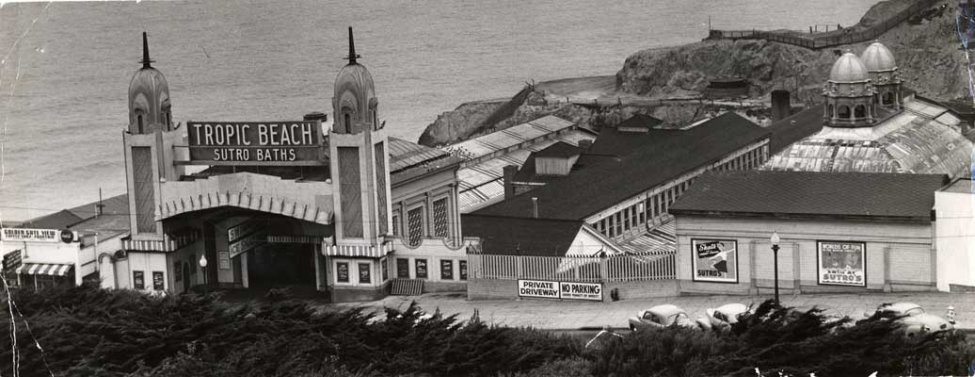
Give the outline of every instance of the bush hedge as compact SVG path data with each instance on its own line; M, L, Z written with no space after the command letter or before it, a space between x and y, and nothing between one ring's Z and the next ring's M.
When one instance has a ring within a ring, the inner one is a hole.
M771 375L867 375L877 370L881 375L905 375L964 374L975 357L975 347L961 334L949 334L906 340L891 321L875 319L852 326L848 321L828 322L818 311L800 312L766 303L725 333L673 328L646 331L616 338L597 348L584 350L586 339L521 328L509 328L485 324L476 316L464 321L437 313L429 315L413 305L404 310L387 309L380 317L357 310L341 312L320 312L303 302L284 299L250 304L227 304L214 295L148 296L131 291L105 290L86 286L30 292L12 292L14 306L4 298L3 322L9 324L14 311L20 375L93 376L391 376L653 376L756 375L756 370ZM0 376L14 370L12 336L0 339Z

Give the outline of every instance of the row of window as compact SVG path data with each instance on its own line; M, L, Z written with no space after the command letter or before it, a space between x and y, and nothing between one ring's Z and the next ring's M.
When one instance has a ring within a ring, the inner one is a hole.
M649 221L667 213L670 206L690 185L691 178L675 185L644 200L621 210L602 219L593 224L594 228L602 234L610 238L619 237L634 229L643 226ZM746 170L755 168L763 164L767 159L767 146L752 150L714 168L718 170Z
M432 209L430 213L426 213L426 206L422 203L407 210L406 215L405 233L407 244L414 246L419 245L424 237L428 235L429 228L429 235L438 238L450 237L449 218L449 197L446 196L432 201ZM393 234L397 236L403 236L403 224L400 223L401 216L399 210L394 210L392 218L393 228ZM428 219L432 219L432 226L428 227L427 223Z

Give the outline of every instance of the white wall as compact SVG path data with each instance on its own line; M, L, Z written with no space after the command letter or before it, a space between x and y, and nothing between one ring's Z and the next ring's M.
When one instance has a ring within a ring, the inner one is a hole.
M967 193L937 191L935 195L935 206L936 216L935 229L937 253L937 263L938 273L937 288L941 291L948 291L951 284L969 287L975 287L975 195Z
M814 291L861 290L865 288L818 285L817 241L857 241L866 243L866 290L931 290L935 281L931 224L876 223L816 220L782 220L758 218L737 218L678 216L676 220L677 246L677 275L682 292L720 293L747 293L756 289L765 290L774 285L773 253L769 239L773 231L777 231L781 238L779 254L779 288L790 289L798 286L801 290ZM711 238L737 240L739 253L738 272L738 283L692 282L691 238Z

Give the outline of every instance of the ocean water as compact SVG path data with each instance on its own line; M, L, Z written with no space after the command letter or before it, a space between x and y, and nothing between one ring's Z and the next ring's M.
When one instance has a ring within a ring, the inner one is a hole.
M399 0L365 1L309 0L267 1L211 1L4 3L0 12L0 221L22 220L97 200L100 187L106 197L126 192L121 134L127 123L127 89L132 73L140 67L142 30L148 31L152 59L169 81L175 120L288 120L316 110L331 114L332 81L347 55L347 26L355 27L356 49L375 78L381 117L393 136L414 140L437 115L466 101L512 96L526 81L614 74L629 54L642 49L692 42L705 37L709 18L713 28L806 29L811 25L853 25L874 0L631 0Z

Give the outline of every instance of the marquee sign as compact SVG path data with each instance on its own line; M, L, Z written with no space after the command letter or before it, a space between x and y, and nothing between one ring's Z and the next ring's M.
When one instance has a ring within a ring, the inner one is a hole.
M323 165L323 148L321 122L315 121L242 122L187 122L189 149L191 164L221 165Z
M866 287L865 270L865 242L817 241L818 270L818 284L825 285L857 286Z

